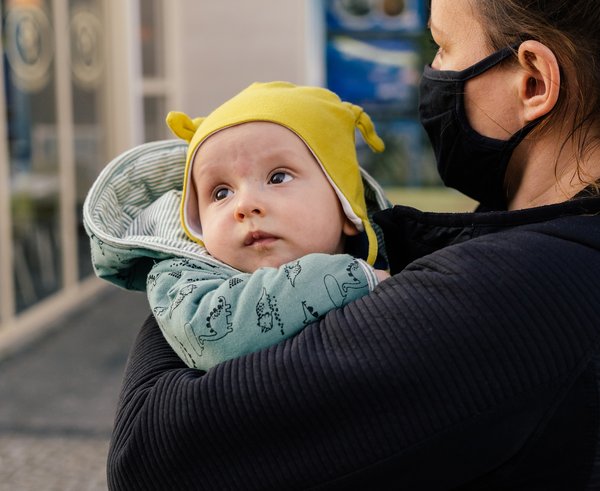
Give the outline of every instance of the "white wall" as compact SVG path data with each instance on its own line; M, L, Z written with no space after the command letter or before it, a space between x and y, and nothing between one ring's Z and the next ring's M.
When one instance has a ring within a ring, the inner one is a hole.
M143 138L142 129L141 84L140 76L141 70L139 35L139 7L138 0L128 0L117 2L106 2L106 35L104 48L109 55L110 62L106 63L107 75L107 99L108 105L106 109L108 122L108 153L111 158L137 144L141 143Z
M254 81L284 80L299 84L314 83L314 67L309 67L311 62L307 53L313 44L307 41L307 36L311 36L309 22L310 12L308 0L254 0L250 1L232 0L179 0L178 18L176 24L180 29L175 39L178 45L179 69L176 79L181 91L179 100L183 107L177 108L193 116L206 115L213 109Z

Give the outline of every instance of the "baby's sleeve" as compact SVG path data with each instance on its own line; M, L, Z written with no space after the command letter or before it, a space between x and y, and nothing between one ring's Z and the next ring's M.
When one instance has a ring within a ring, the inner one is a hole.
M167 341L188 366L204 370L224 361L267 347L295 334L305 326L323 317L328 311L342 306L370 292L378 281L373 269L365 262L348 255L311 254L277 268L261 268L253 273L243 273L218 267L210 263L185 259L174 259L158 262L148 276L147 292L152 311Z

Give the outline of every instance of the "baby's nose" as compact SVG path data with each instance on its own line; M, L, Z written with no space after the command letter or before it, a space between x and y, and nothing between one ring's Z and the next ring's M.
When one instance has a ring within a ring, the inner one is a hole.
M238 198L235 211L235 217L239 222L251 216L263 216L265 212L265 207L261 201L255 193L238 193L237 200Z

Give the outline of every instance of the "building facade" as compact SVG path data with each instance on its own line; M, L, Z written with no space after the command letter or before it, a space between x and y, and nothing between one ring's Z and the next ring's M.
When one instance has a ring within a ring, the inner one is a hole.
M87 237L82 226L81 209L88 190L101 169L116 155L140 143L172 137L163 121L169 110L181 110L194 117L203 116L254 81L278 80L331 87L345 99L367 108L387 146L385 153L375 156L358 140L361 163L384 185L422 186L440 183L416 116L416 93L421 66L430 56L425 32L427 0L178 0L0 0L1 28L0 89L0 356L6 347L18 344L107 287L93 276Z
M1 0L0 9L2 17L0 103L0 347L14 338L24 338L94 295L104 286L92 273L87 238L82 227L81 208L87 192L98 173L115 155L139 143L170 137L163 121L167 111L174 108L196 116L206 113L253 81L281 79L299 83L323 84L322 9L321 1L227 0Z

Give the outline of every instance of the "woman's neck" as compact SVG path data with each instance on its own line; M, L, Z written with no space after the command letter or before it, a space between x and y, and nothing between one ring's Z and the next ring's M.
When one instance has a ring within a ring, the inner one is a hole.
M508 209L512 210L529 208L562 202L571 198L580 192L590 183L600 178L600 149L592 149L578 162L576 157L577 149L573 137L563 146L564 138L551 132L541 137L523 141L515 151L511 160L507 174Z

